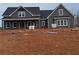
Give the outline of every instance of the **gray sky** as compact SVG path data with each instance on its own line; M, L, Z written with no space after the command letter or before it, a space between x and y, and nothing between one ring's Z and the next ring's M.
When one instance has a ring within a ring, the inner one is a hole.
M60 4L57 3L0 3L0 20L2 17L2 15L4 11L5 11L7 7L16 7L20 6L27 7L40 7L40 9L47 10L54 10L52 9L56 8L56 6ZM70 13L74 13L73 14L77 12L78 12L79 8L79 3L64 3L66 4L62 4L70 11L72 12ZM0 27L1 25L1 20L0 22Z

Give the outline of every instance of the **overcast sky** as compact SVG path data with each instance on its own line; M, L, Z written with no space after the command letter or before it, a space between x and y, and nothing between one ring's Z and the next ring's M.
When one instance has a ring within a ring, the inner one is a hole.
M0 20L2 17L2 15L4 11L5 11L7 7L16 7L20 6L27 7L40 7L40 9L47 10L54 10L52 9L56 8L56 6L60 4L57 3L0 3ZM74 13L73 14L77 12L78 12L79 8L79 3L65 3L67 4L62 4L70 11L72 12L70 13ZM1 20L0 22L0 27L1 25Z

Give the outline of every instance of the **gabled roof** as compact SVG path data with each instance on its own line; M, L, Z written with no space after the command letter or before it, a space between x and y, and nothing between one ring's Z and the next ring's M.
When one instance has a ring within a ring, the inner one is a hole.
M74 17L72 13L68 10L66 9L68 8L66 8L61 4L60 4L52 11L54 12L50 12L52 13L47 17L48 19L51 15L52 14L56 11L55 10L59 9L57 8L61 6L63 7L63 8L67 10L70 15Z
M73 16L62 4L60 4L53 10L40 10L40 8L38 7L24 7L20 6L18 7L8 7L4 13L3 12L3 16L11 16L13 14L22 7L23 9L29 13L34 17L34 16L38 16L42 18L47 18L48 19L51 15L52 14L56 11L54 10L57 10L58 7L61 6L64 8Z
M8 16L18 8L16 7L8 7L4 13L3 12L3 16L6 15L4 16Z
M40 11L39 7L23 7L24 9L29 11L33 16L39 16L40 15ZM18 7L8 7L4 13L3 12L3 16L9 16L18 9L20 8Z
M47 18L51 13L52 12L54 11L52 10L40 10L40 17L43 18Z
M33 14L36 15L34 16L40 15L40 8L38 7L23 7L28 10Z

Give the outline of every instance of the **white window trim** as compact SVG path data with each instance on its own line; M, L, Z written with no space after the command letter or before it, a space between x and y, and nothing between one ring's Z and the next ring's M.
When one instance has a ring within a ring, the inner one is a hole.
M25 11L20 11L18 12L18 17L25 17ZM24 14L24 16L22 16L23 12ZM19 16L20 15L21 13L21 16Z
M63 9L59 9L58 12L59 12L59 16L63 16ZM62 15L61 12L60 11L62 11Z
M68 26L68 21L67 20L63 20L63 24L64 25L61 25L61 22L62 20L57 20L57 26L62 26ZM58 21L60 22L60 25L58 25ZM66 21L66 25L64 23L64 21Z
M62 26L61 25L61 21L62 20L57 20L57 26ZM59 21L60 25L58 25L58 21Z
M68 26L68 21L67 20L63 20L63 24L64 24L63 26ZM65 24L64 21L66 21L66 25Z
M45 21L42 21L42 26L45 26Z
M15 22L12 23L12 28L16 28L14 25L14 23L18 24Z
M10 28L10 22L6 22L6 28L9 28ZM9 23L9 27L7 25L7 23Z

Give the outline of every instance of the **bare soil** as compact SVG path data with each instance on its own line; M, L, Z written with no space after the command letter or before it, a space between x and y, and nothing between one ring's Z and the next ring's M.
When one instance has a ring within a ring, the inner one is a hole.
M4 55L8 54L6 55L15 55L13 54L18 55L70 55L79 54L79 30L73 30L70 28L66 29L36 29L34 30L22 29L8 30L10 29L6 30L0 30L0 54ZM50 33L52 32L56 32L56 34L54 33Z

